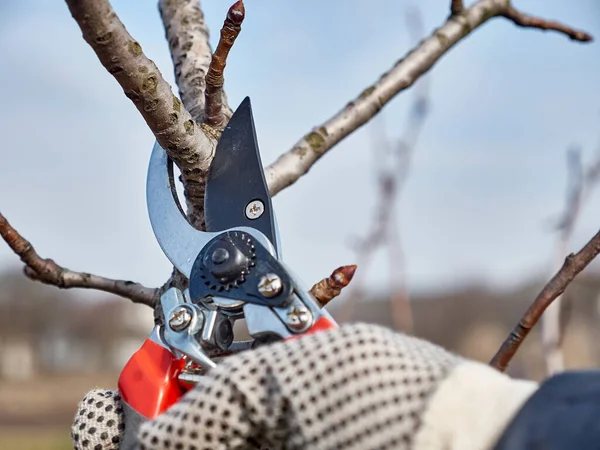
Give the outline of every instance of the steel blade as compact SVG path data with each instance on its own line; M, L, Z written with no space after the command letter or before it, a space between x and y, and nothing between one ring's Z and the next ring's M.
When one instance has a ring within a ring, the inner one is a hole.
M274 247L278 249L278 238L271 199L265 179L258 145L250 100L247 96L234 113L224 131L217 145L214 158L210 167L205 196L205 208L206 230L210 232L220 231L235 227L251 227L261 232L270 240Z

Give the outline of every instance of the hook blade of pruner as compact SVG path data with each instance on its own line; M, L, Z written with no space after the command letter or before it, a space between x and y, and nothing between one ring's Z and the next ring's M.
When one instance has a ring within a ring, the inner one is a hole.
M216 234L203 232L194 228L188 221L178 201L174 182L173 165L165 150L156 142L153 149L148 170L146 191L148 212L152 228L159 245L172 264L185 276L189 279L193 264L199 253L209 240L213 238Z

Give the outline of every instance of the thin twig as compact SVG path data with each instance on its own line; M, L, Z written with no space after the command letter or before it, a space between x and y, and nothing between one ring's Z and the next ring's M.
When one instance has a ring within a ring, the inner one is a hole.
M565 256L582 209L586 201L600 180L600 147L593 161L585 169L582 161L580 148L574 147L569 149L567 153L568 183L566 200L563 214L556 227L558 234L556 248L556 255L560 264ZM542 318L541 330L542 346L548 376L564 370L564 358L562 350L563 332L565 325L561 317L563 309L562 303L564 295L560 295L547 309Z
M496 354L491 360L490 365L503 372L515 354L523 341L549 305L560 295L564 292L567 287L580 272L588 266L591 262L600 252L600 231L576 254L572 254L567 257L562 267L546 285L538 295L530 307L506 339Z
M527 28L535 28L546 31L554 31L564 34L573 40L581 42L590 42L594 39L591 35L583 31L575 29L564 24L554 21L550 21L529 15L521 12L509 5L506 10L502 15L513 22L516 26Z
M222 128L225 124L225 117L223 111L222 97L224 80L224 70L226 65L227 57L233 45L241 30L241 25L245 16L245 8L242 0L239 0L230 8L220 33L220 39L211 61L206 78L205 103L205 123L218 129Z
M202 123L204 119L204 112L205 78L212 56L212 51L209 40L209 30L198 0L159 0L159 9L163 23L174 67L175 78L183 104L197 123ZM223 108L227 117L231 117L231 112L224 95L223 100Z
M464 5L463 0L451 0L451 15L453 16L458 15L462 13L464 9Z
M356 265L340 266L328 277L318 282L311 288L310 292L321 305L324 306L328 304L333 299L340 295L342 289L346 287L353 278L357 268Z
M44 259L39 256L32 245L13 228L4 216L0 212L0 235L20 258L25 265L24 271L28 277L46 284L53 285L59 288L81 288L98 290L114 294L129 299L134 302L153 307L156 290L131 281L115 280L94 275L87 273L75 272L60 266L50 259Z
M312 166L330 149L374 117L396 95L412 86L416 80L431 69L452 47L490 19L494 17L504 16L513 21L521 19L522 15L515 16L508 0L480 0L464 10L460 15L450 16L447 21L400 60L376 82L365 89L360 95L327 121L315 127L298 141L294 146L266 168L266 177L271 193L274 194L294 183L309 171ZM545 29L553 30L573 37L573 32L571 28L548 22ZM543 23L529 21L526 26L539 28ZM576 37L589 37L588 33L575 32Z

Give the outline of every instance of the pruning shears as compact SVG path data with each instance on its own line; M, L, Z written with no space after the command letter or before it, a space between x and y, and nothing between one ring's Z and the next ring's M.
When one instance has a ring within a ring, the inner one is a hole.
M127 363L120 376L118 384L126 415L126 435L141 421L154 418L178 401L198 380L201 375L218 364L210 355L219 351L236 351L232 325L239 319L245 319L249 334L257 344L296 337L337 327L337 323L282 262L278 228L260 157L250 100L247 96L232 116L217 145L209 171L205 195L205 213L206 231L199 231L189 223L177 199L172 162L163 148L157 142L153 149L147 176L147 204L151 225L159 245L169 260L189 281L189 288L183 291L171 287L161 296L159 316L164 320L158 320L149 337Z

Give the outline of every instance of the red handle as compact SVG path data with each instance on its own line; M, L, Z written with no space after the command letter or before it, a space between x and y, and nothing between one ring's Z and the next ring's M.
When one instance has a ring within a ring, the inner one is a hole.
M185 366L185 360L176 358L169 350L147 338L142 346L130 359L125 366L119 377L118 386L122 398L136 411L147 418L151 419L161 414L180 399L186 391L177 378Z

